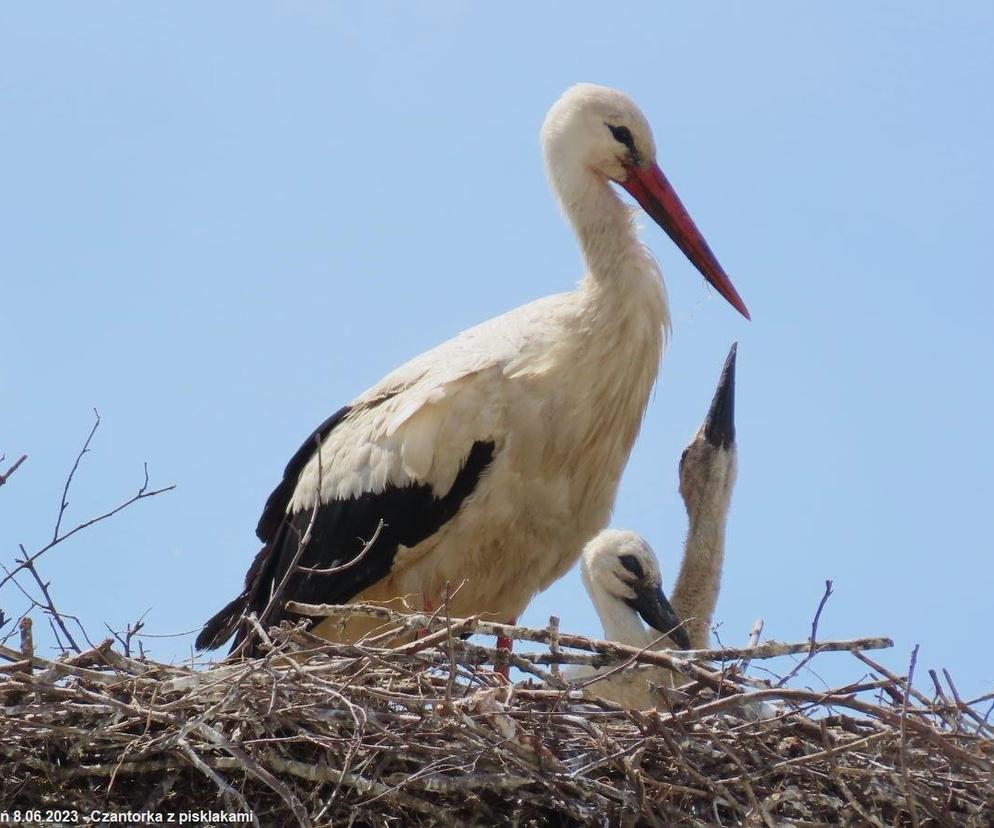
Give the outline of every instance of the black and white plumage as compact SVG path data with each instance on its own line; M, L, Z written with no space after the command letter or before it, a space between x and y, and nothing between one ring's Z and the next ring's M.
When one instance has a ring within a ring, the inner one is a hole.
M314 515L312 534L297 566L323 570L354 560L381 520L386 525L360 562L332 574L295 570L266 622L274 623L285 617L284 600L332 603L362 600L418 609L438 605L449 588L451 615L484 614L501 621L515 620L534 594L562 575L577 559L584 543L607 523L618 484L655 379L669 321L666 299L657 265L635 235L630 210L617 196L610 182L625 187L674 240L716 289L747 317L743 303L655 163L655 143L642 113L624 94L602 87L582 85L569 89L550 110L541 134L551 183L580 241L588 272L576 291L540 299L468 330L396 370L321 425L294 456L264 510L257 532L264 545L249 571L243 592L207 623L197 640L197 648L218 647L234 633L244 613L262 613L296 554L300 536ZM315 628L319 634L353 641L367 630L359 624L340 631L323 622Z

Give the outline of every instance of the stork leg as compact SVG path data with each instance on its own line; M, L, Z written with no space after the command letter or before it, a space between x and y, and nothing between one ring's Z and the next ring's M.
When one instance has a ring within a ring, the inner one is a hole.
M427 614L433 613L434 609L432 601L424 594L422 594L422 598L423 612ZM420 639L426 637L429 632L429 628L421 628L417 633L417 638Z
M513 648L513 639L507 636L497 636L496 649L506 651L509 656ZM498 659L501 661L496 668L496 672L509 682L509 672L510 666L509 659ZM507 623L514 625L518 622L516 618L511 620Z

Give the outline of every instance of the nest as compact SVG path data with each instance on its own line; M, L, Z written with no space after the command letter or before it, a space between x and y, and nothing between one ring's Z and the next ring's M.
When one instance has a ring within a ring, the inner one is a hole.
M263 657L227 662L208 670L194 663L170 665L130 656L110 640L79 654L51 660L3 647L0 680L0 803L49 825L54 811L76 811L78 822L97 818L134 825L172 820L200 825L574 825L801 826L831 825L994 826L994 732L981 711L991 697L965 702L935 675L929 696L872 661L864 651L890 643L883 639L692 652L641 651L557 632L427 616L397 616L378 608L319 608L313 612L369 611L397 629L430 631L414 641L390 647L388 634L357 645L328 644L299 626L261 631ZM659 708L638 713L595 699L557 668L567 663L672 669L685 681L679 691L661 692ZM823 692L796 687L796 672L785 681L751 679L743 661L797 652L803 662L828 649L849 651L860 683ZM489 665L507 654L465 639L469 633L507 634L518 641L510 663L528 677L511 687Z

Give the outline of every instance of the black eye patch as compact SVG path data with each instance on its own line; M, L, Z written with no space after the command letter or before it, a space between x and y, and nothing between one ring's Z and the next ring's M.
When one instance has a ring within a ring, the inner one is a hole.
M634 141L632 134L629 128L625 126L614 126L616 125L606 124L615 140L623 144L633 155L636 153Z
M637 579L643 579L645 576L642 566L636 556L628 554L619 556L619 560L626 570L632 573Z

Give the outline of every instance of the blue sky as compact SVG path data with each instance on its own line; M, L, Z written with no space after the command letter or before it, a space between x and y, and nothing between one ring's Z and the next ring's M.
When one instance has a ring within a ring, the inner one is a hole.
M59 606L82 617L95 639L147 611L150 633L191 631L235 593L255 548L254 523L288 456L317 422L404 360L476 322L540 296L569 289L581 275L577 248L547 188L536 136L545 111L562 90L581 79L616 86L638 100L655 130L661 163L752 311L748 324L707 287L661 231L648 222L643 236L663 264L675 333L620 492L613 524L643 532L660 556L667 583L675 575L687 522L675 487L678 454L703 417L726 351L739 340L738 427L740 460L718 616L724 641L742 642L757 615L771 638L804 640L827 577L836 587L820 623L824 636L892 635L898 646L880 658L899 671L918 642L921 666L948 667L967 696L994 685L988 652L994 566L989 521L994 485L991 429L994 285L990 265L994 6L984 3L709 4L637 3L609 12L602 3L512 5L496 15L485 3L281 3L6 5L0 10L0 304L4 346L0 366L0 452L30 457L0 493L0 552L9 563L19 542L36 549L52 530L63 480L98 408L104 420L72 492L69 520L81 520L131 495L148 461L153 484L176 483L176 491L140 504L41 559ZM593 633L598 628L575 571L533 602L524 620L542 625L555 612L567 629ZM146 641L160 659L188 655L193 635ZM817 666L827 681L855 678L855 665L826 655ZM14 613L18 599L5 589L0 605Z

